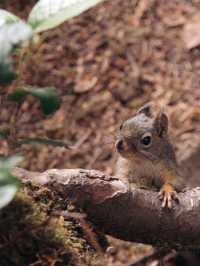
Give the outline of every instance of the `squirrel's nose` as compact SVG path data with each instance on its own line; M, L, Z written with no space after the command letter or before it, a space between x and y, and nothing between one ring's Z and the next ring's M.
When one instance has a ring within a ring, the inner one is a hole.
M124 140L121 139L117 140L115 145L117 150L119 151L123 150L123 141Z

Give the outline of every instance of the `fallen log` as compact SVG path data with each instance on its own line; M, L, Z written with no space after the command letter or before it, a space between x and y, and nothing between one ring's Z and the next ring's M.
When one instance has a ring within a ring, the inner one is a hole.
M24 183L28 182L47 187L60 196L60 200L70 199L75 204L86 212L88 219L98 227L102 231L120 239L163 247L181 249L200 248L200 188L189 189L179 193L179 203L173 202L173 209L162 208L157 192L135 188L131 188L126 184L116 178L99 171L94 170L74 169L62 169L64 170L54 169L48 170L42 173L30 172L20 168L15 168L12 173Z

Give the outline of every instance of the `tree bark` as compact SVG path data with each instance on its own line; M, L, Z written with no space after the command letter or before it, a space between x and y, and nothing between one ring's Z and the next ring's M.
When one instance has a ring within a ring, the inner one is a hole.
M79 207L85 211L89 220L93 222L98 228L104 232L120 239L129 241L136 242L169 248L177 248L181 249L196 248L200 248L200 188L189 189L183 192L179 193L179 203L173 202L173 207L171 210L162 208L157 192L135 188L131 188L126 184L116 178L99 171L94 170L72 169L63 169L65 170L54 169L48 170L42 173L30 172L20 168L14 168L13 173L17 178L23 182L28 182L47 187L60 196L58 200L64 200L69 199Z

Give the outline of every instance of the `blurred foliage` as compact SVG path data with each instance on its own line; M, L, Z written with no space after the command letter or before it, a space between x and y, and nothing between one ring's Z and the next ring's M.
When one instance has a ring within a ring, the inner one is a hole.
M30 26L12 14L4 10L0 10L0 83L1 85L5 85L9 84L12 80L16 78L16 76L12 69L10 55L11 53L14 49L18 45L29 39L32 35L32 30Z
M35 34L52 28L77 15L103 0L62 0L57 1L45 0L39 0L31 11L27 23L13 14L0 8L0 85L7 85L13 81L17 77L13 70L11 62L11 57L13 50L20 54L20 60L23 61L23 56L30 51L29 50L30 40L34 40ZM6 139L8 143L14 147L20 144L44 144L62 147L69 148L69 145L59 140L54 140L38 138L31 139L25 138L26 139L17 140L15 135L17 118L17 113L20 105L24 100L27 95L31 95L37 98L40 102L41 107L45 115L50 115L59 109L61 102L56 93L55 89L51 87L43 88L24 86L22 87L18 86L7 98L8 101L13 101L17 103L17 107L15 111L11 116L10 121L10 127L6 129L0 129L0 139ZM11 170L22 158L18 156L15 156L7 158L2 158L0 162L0 209L10 202L14 196L17 190L17 184L16 179L11 175ZM16 50L19 46L21 48Z
M3 61L4 62L0 62L0 84L2 85L6 85L13 81L15 78L16 80L16 75L13 71L11 64L9 62Z
M10 83L16 76L12 69L11 64L10 55L13 50L17 45L22 44L33 37L34 37L34 34L53 28L59 25L65 21L77 15L93 6L103 0L61 0L57 1L45 0L39 0L36 4L31 11L27 22L23 21L18 17L11 13L6 11L7 10L0 9L0 85L6 85ZM48 113L46 104L44 108Z
M20 88L16 88L14 92L12 94L8 95L8 100L15 101L19 103L20 103L24 100L25 96L30 95L34 96L39 99L42 109L45 115L48 115L53 113L59 109L61 101L59 97L58 97L56 93L55 88L51 87L42 88L28 87L18 87Z
M0 140L3 139L7 139L10 133L10 132L9 128L0 128Z
M21 144L33 144L31 145L40 144L49 145L57 147L64 147L68 149L72 148L73 147L69 144L59 140L54 140L46 138L26 138L24 139L20 139L19 142Z
M0 159L0 209L7 205L13 198L14 197L18 187L18 183L15 177L11 174L12 168L22 160L22 157L20 156L14 155L16 156L6 157L8 158L2 157Z
M101 0L59 0L55 1L47 0L39 0L32 10L30 14L28 19L28 23L33 27L34 32L38 33L47 30L51 29L59 25L65 21L73 17L78 15L86 10L99 3L103 1Z

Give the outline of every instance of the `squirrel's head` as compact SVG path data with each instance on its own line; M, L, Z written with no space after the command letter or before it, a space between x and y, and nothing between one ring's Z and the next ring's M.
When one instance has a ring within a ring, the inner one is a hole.
M168 117L162 110L155 116L152 115L152 104L148 103L139 109L134 117L131 118L121 124L119 133L118 138L116 142L116 148L122 157L127 158L138 160L137 159L145 158L151 160L151 161L159 159L164 151L164 147L166 143L168 136Z

